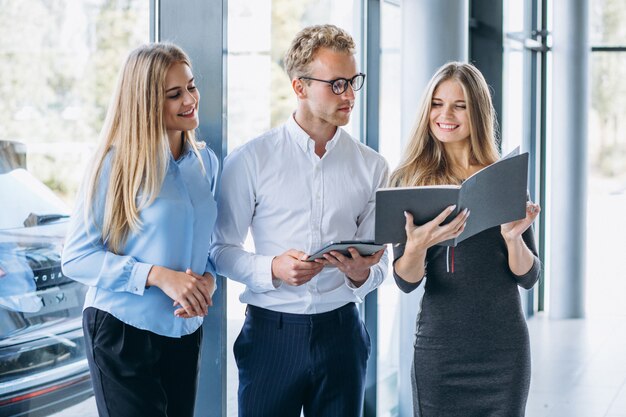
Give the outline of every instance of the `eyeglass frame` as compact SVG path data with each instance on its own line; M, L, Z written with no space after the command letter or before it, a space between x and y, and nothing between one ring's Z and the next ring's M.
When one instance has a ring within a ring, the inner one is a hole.
M347 90L349 85L354 91L358 91L364 86L366 75L365 73L358 73L350 79L344 78L342 77L330 80L317 79L312 77L304 76L297 78L300 80L310 80L322 82L329 84L331 87L331 91L336 95L340 95L344 94ZM340 93L336 93L333 86L336 81L346 81L345 88ZM354 89L352 84L355 79L361 76L363 77L363 82L358 89Z

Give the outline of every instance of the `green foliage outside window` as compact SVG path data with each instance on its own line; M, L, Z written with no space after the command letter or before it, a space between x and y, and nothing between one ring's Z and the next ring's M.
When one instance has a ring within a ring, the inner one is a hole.
M24 1L9 0L0 2L0 136L0 140L20 141L27 145L28 167L36 176L70 203L82 178L85 163L96 143L119 67L129 50L149 40L149 2L141 0L30 0Z

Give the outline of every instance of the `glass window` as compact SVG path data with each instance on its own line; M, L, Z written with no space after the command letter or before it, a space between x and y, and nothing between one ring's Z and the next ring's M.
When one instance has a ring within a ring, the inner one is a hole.
M259 0L254 2L243 0L228 0L228 108L228 148L229 152L271 128L283 123L295 109L296 102L290 81L282 66L283 56L296 33L307 25L327 23L336 24L351 33L360 48L360 1L326 0ZM227 415L237 416L237 395L238 379L237 370L232 351L233 344L243 324L245 308L238 298L245 286L229 279L228 283L227 318ZM360 103L357 99L350 123L346 128L348 132L358 137L357 128ZM252 241L249 235L245 245L247 250L254 251ZM360 61L360 52L357 52L357 62Z
M504 155L516 147L522 145L524 131L524 90L529 88L525 81L524 67L525 63L524 58L528 52L523 49L524 31L524 2L513 0L506 0L504 4L504 30L506 34L504 41L503 72L503 104L502 125L500 131L502 142L502 151Z
M591 22L590 41L593 46L626 46L626 25L624 25L625 9L625 5L623 1L619 0L592 0L590 4Z
M0 203L0 383L2 394L0 401L0 415L28 414L35 406L39 412L66 414L69 406L74 414L89 417L96 416L85 357L81 321L85 287L64 277L60 268L60 256L67 220L88 159L94 149L119 67L128 50L149 40L149 2L136 0L117 1L109 0L74 1L27 0L3 2L0 15ZM16 398L25 392L33 393L27 398Z
M401 77L400 47L401 43L401 12L398 3L381 2L381 16L380 97L379 116L380 130L379 151L387 160L391 170L398 166L403 149L400 128L400 119L401 85L398 81ZM391 267L392 259L390 259L388 277L378 289L378 329L377 416L398 416L398 378L400 293L391 275ZM389 245L387 254L392 258L393 254Z
M626 145L624 109L626 105L626 51L618 52L591 52L591 61L589 129L587 147L588 156L587 213L587 307L588 316L608 315L612 316L624 314L623 300L620 296L626 289L622 275L613 267L615 259L620 259L624 245L619 233L607 233L606 219L611 219L611 230L626 230L626 222L622 214L626 211ZM591 34L592 46L611 46L626 47L626 28L623 23L626 18L626 3L619 0L596 0L591 2Z
M0 140L17 141L26 144L28 169L70 204L82 176L87 158L96 143L119 67L129 49L149 41L149 3L141 1L58 1L30 0L21 2L10 2L4 5L0 14L0 52L2 59L0 69L0 90L4 99L0 102Z

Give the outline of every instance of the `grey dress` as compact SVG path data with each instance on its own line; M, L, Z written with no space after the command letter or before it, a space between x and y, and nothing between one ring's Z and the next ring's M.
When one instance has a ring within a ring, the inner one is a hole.
M535 257L531 270L523 276L514 275L508 266L507 249L498 226L484 231L458 244L456 248L434 247L428 250L426 260L426 278L417 284L407 282L394 272L396 283L403 292L410 292L425 281L425 291L417 324L413 370L413 399L415 416L424 417L523 417L530 384L530 352L528 331L522 309L518 287L531 288L539 278L541 268L531 227L522 236ZM396 261L404 253L404 245L393 247Z

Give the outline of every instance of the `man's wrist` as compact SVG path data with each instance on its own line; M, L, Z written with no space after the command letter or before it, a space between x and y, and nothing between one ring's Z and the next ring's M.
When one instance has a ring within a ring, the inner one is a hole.
M368 268L362 276L358 276L353 277L346 275L347 279L354 285L358 288L359 287L365 283L369 277L371 268Z

